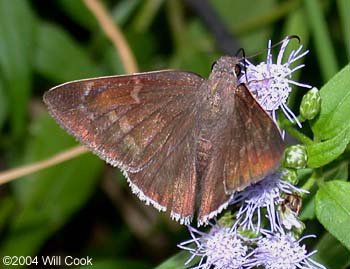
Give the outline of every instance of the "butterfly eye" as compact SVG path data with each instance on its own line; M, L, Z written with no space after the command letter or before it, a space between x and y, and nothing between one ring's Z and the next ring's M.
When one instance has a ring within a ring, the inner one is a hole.
M241 67L238 63L237 65L235 65L234 71L237 77L241 74Z
M212 71L215 65L216 65L217 61L213 62L213 64L211 65L211 69Z

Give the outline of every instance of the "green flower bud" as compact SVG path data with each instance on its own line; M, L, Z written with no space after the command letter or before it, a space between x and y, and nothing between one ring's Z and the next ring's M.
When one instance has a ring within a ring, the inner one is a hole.
M314 87L305 94L302 99L300 107L300 115L305 119L310 120L312 119L319 113L321 105L321 98L318 89Z
M297 171L295 169L291 168L283 168L281 171L281 179L285 180L293 185L297 185L299 181L298 178Z
M303 145L292 145L285 150L284 162L284 166L288 168L300 169L306 167L308 158L307 155L306 147Z

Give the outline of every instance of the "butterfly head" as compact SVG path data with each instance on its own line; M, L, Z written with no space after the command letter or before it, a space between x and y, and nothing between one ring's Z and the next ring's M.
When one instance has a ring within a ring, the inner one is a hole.
M231 81L236 82L241 73L240 59L236 57L228 56L224 56L220 58L213 64L211 73L209 79L225 79Z

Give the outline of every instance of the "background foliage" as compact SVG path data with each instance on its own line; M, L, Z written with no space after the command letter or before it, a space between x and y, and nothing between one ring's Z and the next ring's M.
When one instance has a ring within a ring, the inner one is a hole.
M338 73L349 62L350 53L350 2L345 0L332 1L308 0L303 1L251 0L240 1L222 0L209 1L209 7L217 13L219 19L208 24L202 14L211 13L206 9L201 11L193 3L202 1L156 0L102 1L125 35L141 71L169 68L190 70L205 76L209 75L211 63L222 54L234 52L242 46L248 56L265 50L269 38L275 43L288 35L297 34L310 53L306 56L306 66L299 74L299 81L321 88L322 104L321 113L315 121L304 123L303 133L312 139L308 145L309 167L299 171L302 186L310 190L311 194L305 199L301 217L305 221L308 233L316 234L318 239L307 239L309 249L318 249L315 259L330 268L348 268L350 263L350 186L349 179L350 71L348 66ZM89 153L66 162L18 179L0 187L0 255L55 255L93 258L94 266L88 268L152 268L178 252L175 245L189 237L185 228L172 221L152 208L145 206L132 195L120 172L106 165L95 156ZM78 143L59 128L48 114L42 102L42 93L53 86L70 80L105 75L125 73L120 56L103 32L94 17L81 0L59 0L53 1L31 0L0 0L0 166L4 170L47 158ZM180 252L159 268L179 268L188 257ZM296 113L305 90L298 88L290 98L290 106ZM225 26L228 34L223 36L211 30L216 24Z

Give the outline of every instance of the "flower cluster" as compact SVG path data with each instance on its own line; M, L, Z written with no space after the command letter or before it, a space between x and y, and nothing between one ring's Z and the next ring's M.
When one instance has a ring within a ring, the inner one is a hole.
M270 114L272 118L276 121L276 110L281 108L285 115L291 122L295 123L301 128L301 124L291 109L286 105L287 99L292 90L291 84L294 85L306 88L313 88L309 85L291 80L292 73L304 67L304 63L293 68L290 66L298 60L306 55L308 51L301 52L303 47L301 44L296 50L291 52L286 62L282 63L283 58L288 44L290 40L288 37L282 44L281 48L278 54L276 63L273 63L271 48L271 40L268 44L268 49L266 62L255 65L246 59L244 64L245 70L239 81L243 83L248 83L250 90L263 108Z
M325 267L311 259L314 252L308 253L304 245L299 244L306 236L296 240L304 226L297 217L297 212L286 203L283 195L289 195L306 192L281 179L277 173L267 177L262 181L233 196L231 204L240 205L238 210L235 214L233 224L228 227L219 221L210 224L211 228L208 234L188 225L192 239L178 245L191 253L191 257L186 264L191 262L195 257L200 257L198 265L192 269L243 269L256 268L279 269L294 269L298 268L313 269L324 269ZM267 225L269 229L262 227ZM267 215L262 216L263 212Z
M193 227L187 226L191 235L191 239L180 244L179 247L188 251L192 255L185 265L193 262L195 258L199 260L193 269L246 269L255 268L278 269L295 269L299 268L312 269L324 269L325 267L310 258L315 252L308 252L301 241L310 236L300 237L304 227L303 223L299 220L298 215L301 204L301 196L308 192L295 186L296 181L282 180L291 177L279 172L269 175L259 182L248 187L244 190L231 196L229 205L238 209L233 214L227 213L219 220L209 223L210 227L209 232L203 232ZM289 66L309 52L302 52L302 45L292 52L285 63L281 63L290 38L287 38L282 44L276 63L272 63L271 42L268 43L267 61L255 66L245 59L245 71L240 80L248 85L253 94L264 109L276 120L276 111L279 107L291 122L301 125L294 113L287 107L286 101L292 89L291 84L311 89L311 86L291 80L291 74L305 65L300 65L294 68ZM303 147L290 148L290 158L289 167L298 168L303 167L306 161ZM307 106L313 108L318 107L307 103ZM313 99L318 100L316 95L312 94Z
M191 269L208 269L212 268L219 269L246 269L255 268L278 269L295 269L299 268L308 269L325 269L325 267L310 258L315 252L308 253L304 245L301 245L301 241L308 237L303 237L297 240L292 236L283 232L272 233L263 229L261 235L253 239L244 237L234 228L229 228L216 225L212 227L209 233L204 233L192 227L189 227L192 239L178 245L181 248L187 250L191 253L191 257L185 264L189 263L196 257L200 257L198 264Z

